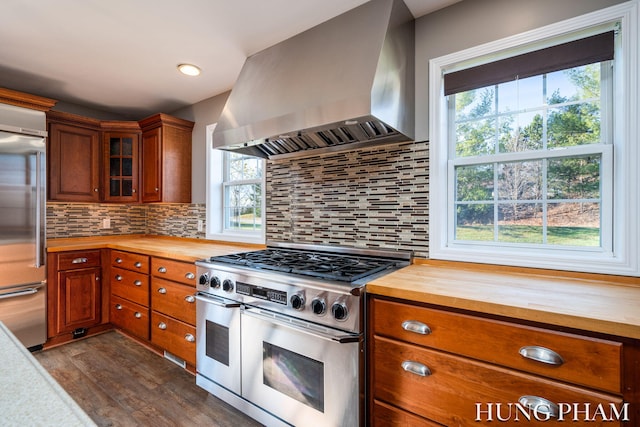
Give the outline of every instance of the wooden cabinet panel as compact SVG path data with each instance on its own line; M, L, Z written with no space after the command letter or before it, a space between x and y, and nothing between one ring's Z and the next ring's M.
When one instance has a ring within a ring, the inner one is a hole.
M151 274L156 277L159 277L164 279L179 282L194 287L196 286L196 271L195 264L180 261L176 261L163 258L152 257L151 262Z
M112 266L110 276L111 290L113 294L120 296L138 304L148 307L149 305L149 276L145 274L134 272Z
M154 277L152 280L151 291L151 305L153 310L168 315L186 323L193 325L196 323L195 290L193 287L173 282L168 281Z
M98 129L65 123L54 122L50 121L48 127L49 134L48 141L48 200L80 202L99 202L101 197L100 190L100 142ZM59 118L65 120L87 121L85 119L66 114L50 112L48 118ZM92 123L97 126L99 122Z
M91 250L89 251L84 251L62 252L57 256L58 260L57 265L58 270L65 270L85 268L98 267L101 265L101 250Z
M615 393L621 393L622 369L621 365L622 349L621 343L503 322L390 301L375 299L373 303L373 327L376 334L422 345L537 374ZM520 353L521 348L533 346L531 353L540 348L550 349L562 357L561 364L557 366L523 357ZM419 323L428 326L430 333L424 334L412 332Z
M139 272L147 275L149 271L149 257L146 255L121 251L112 250L110 259L113 267L123 268L129 270Z
M105 132L103 135L103 163L104 201L111 202L133 203L139 201L139 165L140 161L139 144L140 132Z
M442 427L442 425L425 419L379 401L374 401L371 415L371 421L369 424L373 427Z
M110 318L112 324L123 329L144 340L149 340L149 308L142 306L112 294L110 309Z
M602 405L608 409L612 403L621 409L623 399L619 397L576 387L438 351L376 336L372 344L373 397L445 425L478 426L478 419L488 421L488 403L502 403L506 408L508 404L516 405L523 396L535 396L544 398L551 402L572 404L578 401L583 409L587 403L592 408ZM577 421L571 420L571 425L582 426L614 426L622 423L600 419L585 421L581 418ZM407 363L428 368L425 377L414 373ZM530 425L546 425L544 421L538 423L532 414ZM485 405L478 408L477 403Z
M162 186L161 163L161 129L160 127L144 132L142 139L142 202L160 202L162 199L160 190Z
M184 360L191 365L195 365L196 353L196 345L195 341L196 331L194 326L179 321L172 318L153 311L151 325L151 340L153 344L166 350Z
M57 334L65 332L70 332L78 328L86 328L101 324L101 302L100 267L92 268L62 271L58 275L58 299L57 304L59 312L56 330Z

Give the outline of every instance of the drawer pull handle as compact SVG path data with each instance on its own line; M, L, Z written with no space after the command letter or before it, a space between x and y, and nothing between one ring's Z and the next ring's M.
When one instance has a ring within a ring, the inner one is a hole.
M520 348L519 353L522 357L539 362L555 366L561 366L564 362L563 358L559 354L554 351L544 347L538 346L527 346Z
M187 333L184 338L188 342L195 342L195 337L191 334Z
M115 307L117 310L122 310L122 308L123 308L121 304L116 304Z
M122 281L122 276L118 274L118 275L115 276L115 279L118 281Z
M184 298L187 303L194 303L196 299L193 295L188 295Z
M117 264L121 264L123 261L122 259L118 257L118 258L115 259L115 261Z
M141 287L142 283L140 280L135 280L134 283L134 285L139 287L140 285Z
M162 294L166 294L167 292L166 288L160 287L162 288L158 288L158 293Z
M415 361L411 361L407 360L407 361L402 362L402 369L406 371L423 377L430 376L431 372L429 368L425 365L421 363Z
M142 314L139 312L135 312L134 317L138 319L142 318Z
M402 328L407 331L424 335L428 335L432 332L429 326L421 322L413 320L407 320L402 323Z
M137 268L141 268L142 267L142 263L138 261L139 262L137 262L133 265Z
M80 257L72 260L72 264L78 264L87 263L88 261L89 260L85 257Z
M189 272L185 274L185 278L191 280L195 278L195 274L191 272Z
M167 327L166 323L162 322L161 321L158 325L158 328L162 330L166 330L167 328Z
M518 401L520 404L530 409L535 411L539 414L545 414L551 417L558 417L559 413L559 409L558 405L542 397L529 395L525 395L520 397Z
M167 269L164 267L159 267L157 271L161 273L166 273Z

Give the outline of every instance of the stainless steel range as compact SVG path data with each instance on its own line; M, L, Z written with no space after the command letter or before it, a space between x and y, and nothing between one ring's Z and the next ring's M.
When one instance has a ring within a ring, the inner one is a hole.
M364 426L364 284L375 278L411 263L411 252L364 250L342 247L268 242L267 249L224 256L218 256L196 262L199 279L197 301L197 384L228 403L268 426Z

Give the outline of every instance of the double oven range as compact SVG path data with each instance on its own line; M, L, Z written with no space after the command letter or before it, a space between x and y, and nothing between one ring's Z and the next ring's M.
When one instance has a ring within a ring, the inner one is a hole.
M364 406L364 283L411 263L411 253L405 252L360 249L331 246L268 242L267 249L215 257L196 262L198 278L197 309L197 385L267 426L361 426L365 424Z

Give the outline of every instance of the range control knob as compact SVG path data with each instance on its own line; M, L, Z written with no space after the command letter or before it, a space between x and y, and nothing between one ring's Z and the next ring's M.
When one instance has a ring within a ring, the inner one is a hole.
M297 310L301 310L304 308L305 302L304 296L300 294L295 294L291 296L290 301L293 308Z
M316 298L312 301L311 306L312 310L315 314L320 315L324 314L326 311L326 303L324 299L318 298Z
M348 310L346 304L342 302L335 302L332 306L332 314L335 319L339 320L343 320L347 318L348 314Z
M223 281L222 288L225 292L232 292L234 288L234 286L233 281L229 279L226 279Z
M217 289L220 288L221 284L219 277L213 276L210 281L210 286Z
M199 280L199 284L202 285L209 285L209 279L208 274L204 273L205 274L200 275Z

